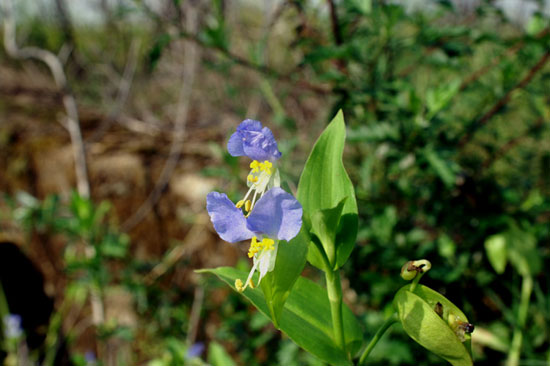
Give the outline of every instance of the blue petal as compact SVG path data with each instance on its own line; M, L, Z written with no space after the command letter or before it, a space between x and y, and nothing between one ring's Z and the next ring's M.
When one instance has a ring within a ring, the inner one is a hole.
M276 161L281 155L274 137L270 129L266 127L262 127L261 122L249 119L242 122L238 127L236 132L231 136L228 142L228 151L233 156L240 156L245 155L254 160L265 161L263 160Z
M248 228L254 232L263 233L272 238L289 241L297 235L300 230L302 223L302 206L293 196L277 186L267 192L258 200L248 218L247 223Z
M242 132L246 132L253 131L260 132L262 129L262 125L260 121L258 121L250 119L247 119L242 122L241 122L237 128L237 131Z
M227 147L229 154L233 156L241 156L245 155L245 153L243 149L243 139L241 134L238 130L237 132L233 133L230 138L228 142Z
M207 196L207 210L216 231L223 240L233 243L252 238L255 234L247 228L246 221L241 209L236 208L234 204L229 199L226 194L215 192L210 192Z

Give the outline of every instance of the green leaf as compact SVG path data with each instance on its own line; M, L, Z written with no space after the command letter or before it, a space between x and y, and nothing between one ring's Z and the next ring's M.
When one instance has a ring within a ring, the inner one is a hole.
M448 83L445 83L433 89L429 89L426 93L426 103L428 110L426 117L427 120L429 120L435 116L436 114L447 106L455 95L459 92L461 83L461 79L456 79Z
M423 150L423 154L428 163L443 182L447 188L454 186L456 181L455 170L456 165L452 162L443 158L435 151L431 148L427 148Z
M501 234L497 234L487 238L484 244L485 248L489 261L494 269L498 274L502 274L505 269L507 261L507 257L506 240L505 236Z
M354 189L343 165L342 158L345 142L346 132L343 114L340 110L335 117L320 136L312 150L300 179L297 196L304 209L304 224L308 230L319 233L324 230L319 226L318 216L315 221L311 219L317 211L335 209L345 198L335 241L336 251L335 270L345 263L354 247L357 231L358 222L357 215L357 206ZM310 245L308 259L311 264L321 269L326 270L321 254L315 245ZM330 222L324 225L330 227ZM323 243L323 247L328 246Z
M305 265L308 250L309 238L306 231L302 228L299 234L289 242L283 241L279 243L275 265L273 271L267 273L262 280L260 284L272 319L276 327L279 327L279 320L285 303L296 281L299 277Z
M542 265L542 259L536 245L536 238L531 234L518 229L512 229L506 233L506 243L508 258L510 262L522 276L531 276L536 275L541 271Z
M330 307L325 289L304 277L299 277L290 294L282 311L279 323L280 329L290 337L294 342L307 351L329 364L339 366L348 366L353 365L345 353L339 349L332 337L333 332ZM362 343L362 333L354 314L345 306L343 311L344 327L347 345L346 349L350 351L353 357L359 350ZM213 269L204 269L196 272L201 273L213 273L233 288L236 279L246 278L247 273L230 267L220 267ZM270 312L262 292L258 289L247 288L242 294L253 303L255 307L269 318Z
M410 285L406 285L399 290L394 299L394 305L403 328L410 337L425 348L446 360L454 366L473 366L473 361L469 350L471 341L468 334L463 335L467 341L463 343L447 321L450 314L459 317L464 323L468 321L462 311L442 295L422 285L417 285L414 292L410 292ZM438 301L442 306L442 316L438 315L434 310Z
M333 208L315 211L311 216L311 222L312 224L311 233L316 237L312 240L319 240L320 245L322 246L326 255L331 268L334 268L336 264L336 245L337 233L339 226L343 208L347 197L345 197Z
M225 350L222 345L216 342L210 342L208 349L208 363L214 366L235 366L236 364Z

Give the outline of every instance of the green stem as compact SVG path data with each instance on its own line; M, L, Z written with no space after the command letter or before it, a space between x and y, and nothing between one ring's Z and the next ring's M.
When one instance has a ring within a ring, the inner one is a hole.
M530 299L533 287L533 278L529 275L523 277L520 302L517 319L517 325L514 331L512 342L506 365L507 366L518 366L520 357L523 338L523 331L526 323L528 312Z
M378 330L365 349L362 354L359 361L358 366L364 365L368 356L386 331L390 328L389 327L398 321L396 314L395 312L392 316L387 319L384 323Z
M343 324L342 301L342 292L339 270L332 271L328 270L325 273L327 285L328 296L330 304L331 313L334 332L334 338L337 345L346 353L345 344L345 338Z

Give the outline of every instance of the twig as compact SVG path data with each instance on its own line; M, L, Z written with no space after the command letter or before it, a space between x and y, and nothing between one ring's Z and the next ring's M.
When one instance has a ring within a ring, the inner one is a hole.
M185 45L185 52L182 81L177 107L173 140L170 149L169 156L153 189L145 201L134 214L121 225L121 231L129 231L136 225L143 220L152 208L158 201L168 182L180 158L188 115L188 111L190 102L194 78L196 73L197 61L200 55L198 50L195 44L189 43ZM197 9L189 4L185 23L186 32L196 32L198 25Z
M495 115L509 102L514 91L526 87L533 78L537 72L541 70L550 58L550 51L546 51L536 64L530 69L526 76L510 89L484 114L472 124L468 131L460 140L458 145L463 146L468 143L477 129L478 129L484 125Z
M107 118L103 120L101 124L95 132L87 139L87 143L99 140L107 131L115 121L119 118L125 104L126 104L133 81L137 65L139 46L140 41L134 40L131 44L128 53L128 57L122 77L121 77L118 89L117 96L115 103Z
M331 23L332 31L334 39L336 45L341 45L343 42L340 26L336 7L333 0L327 0L329 7L330 11Z
M153 284L156 280L162 276L176 264L186 253L190 243L194 243L199 240L204 231L205 220L201 219L199 215L199 220L194 224L181 242L173 248L170 251L163 259L160 263L155 266L144 278L144 282L147 286Z
M187 338L187 342L189 346L195 343L197 335L199 322L204 299L204 288L201 286L196 286L194 293L194 298L191 310L188 328Z
M503 60L508 58L512 56L525 46L525 41L521 40L507 49L504 54L497 57L493 58L491 62L473 73L470 76L463 80L460 86L460 91L464 90L469 85L477 80L486 73L491 70ZM535 38L539 39L550 33L550 28L546 28L537 34Z
M67 115L67 127L71 140L75 162L75 167L77 183L77 189L80 196L87 198L90 196L90 189L87 168L85 149L79 124L79 119L77 105L75 99L70 90L62 64L57 56L49 51L35 47L31 47L19 48L16 43L15 22L13 15L13 7L12 0L6 0L2 2L4 14L4 43L7 54L11 57L17 59L36 59L45 63L48 67L54 78L56 84L62 94L62 99Z
M332 31L334 39L335 45L339 46L343 44L343 38L340 24L339 20L336 6L333 0L327 0L329 6L331 22ZM344 59L339 58L334 60L335 64L341 73L346 73L346 65Z
M494 162L500 159L511 149L532 133L542 127L544 123L544 118L540 116L535 122L525 133L519 136L514 137L499 148L499 149L483 162L482 167L483 169L487 169L492 166Z
M187 32L181 32L179 36L194 42L204 48L209 48L215 50L236 64L243 67L248 68L274 79L288 83L293 83L299 87L304 88L321 95L330 94L332 89L313 84L305 80L294 80L293 75L282 74L275 70L267 66L254 63L246 59L232 53L228 50L222 47L209 45L204 42L195 35Z
M287 74L283 74L267 66L252 62L247 59L233 53L222 46L209 44L201 39L196 33L181 30L179 34L180 37L195 43L201 47L201 48L213 50L219 53L236 64L243 67L265 75L273 79L287 83L291 83L296 87L309 90L320 95L332 94L332 88L319 85L313 84L306 80L295 80L294 72ZM144 2L140 2L142 7L150 16L155 17L158 22L165 22L165 20L161 19L155 12L148 8Z

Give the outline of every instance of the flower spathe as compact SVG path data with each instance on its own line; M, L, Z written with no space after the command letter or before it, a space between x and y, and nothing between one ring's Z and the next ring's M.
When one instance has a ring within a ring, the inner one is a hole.
M227 145L229 153L233 156L246 156L256 161L267 161L272 162L278 160L281 155L272 132L268 127L263 127L261 122L250 119L246 119L238 126L236 131L230 138Z

